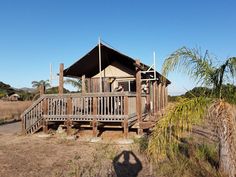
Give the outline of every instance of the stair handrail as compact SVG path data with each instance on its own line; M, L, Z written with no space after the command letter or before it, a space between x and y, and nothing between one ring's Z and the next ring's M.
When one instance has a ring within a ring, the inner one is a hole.
M45 95L43 95L35 101L21 114L21 118L22 118L36 106L45 98Z

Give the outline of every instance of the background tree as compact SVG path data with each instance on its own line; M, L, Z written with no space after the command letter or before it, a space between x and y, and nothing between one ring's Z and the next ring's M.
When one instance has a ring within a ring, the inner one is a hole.
M63 82L66 84L69 84L76 88L78 92L81 92L82 83L81 79L67 79Z
M45 89L50 87L50 85L49 80L41 80L39 81L32 81L32 83L31 83L33 88L39 89L40 86L44 86L45 88Z

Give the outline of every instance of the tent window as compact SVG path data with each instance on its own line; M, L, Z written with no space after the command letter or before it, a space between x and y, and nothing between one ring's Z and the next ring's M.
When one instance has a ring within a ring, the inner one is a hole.
M135 81L119 81L118 83L119 87L121 85L123 87L124 91L133 92L137 91L136 90L136 85Z

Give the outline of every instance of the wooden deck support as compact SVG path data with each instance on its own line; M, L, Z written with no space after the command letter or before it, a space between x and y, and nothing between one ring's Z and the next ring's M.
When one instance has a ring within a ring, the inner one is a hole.
M68 117L66 123L67 131L67 135L71 135L72 129L72 122L70 117ZM72 113L72 99L70 96L67 100L67 115L71 115Z
M86 79L84 74L82 77L82 93L86 93L86 86L85 81Z
M44 133L48 133L48 122L45 120L43 120L43 131Z
M165 91L165 100L166 98L165 103L166 105L165 106L169 105L168 104L168 88L166 84Z
M129 128L128 124L128 120L126 117L125 120L123 122L124 136L124 138L127 138L128 136ZM124 98L124 115L128 115L129 110L128 109L128 98L126 95Z
M154 81L153 87L154 86L153 88L154 92L154 113L155 119L157 119L158 109L158 104L159 100L158 99L159 95L158 94L158 90L157 81Z
M58 87L59 94L63 94L64 84L63 76L64 64L61 63L60 65L59 78L59 89Z
M97 125L97 120L95 117L92 122L93 133L93 137L97 137L97 129L98 123ZM98 111L97 110L97 105L98 101L97 97L93 97L93 115L97 115Z
M147 84L146 98L146 109L149 114L150 112L150 81L147 81L146 85Z
M48 111L48 103L46 98L43 102L43 114L46 115L47 115ZM44 133L48 133L48 122L45 120L43 120L43 131Z
M141 105L142 107L141 102L142 104L141 97L141 71L138 66L137 68L136 66L136 108L138 123L140 124L142 121L142 114ZM143 130L140 126L138 129L138 135L142 135L143 131ZM139 66L140 64L140 60L136 60L136 65Z
M41 85L40 85L39 89L40 95L41 97L44 93L45 95L45 86Z

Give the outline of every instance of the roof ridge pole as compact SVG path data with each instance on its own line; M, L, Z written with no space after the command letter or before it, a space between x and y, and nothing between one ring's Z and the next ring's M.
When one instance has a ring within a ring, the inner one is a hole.
M100 92L102 92L102 79L101 66L101 41L100 36L98 40L99 46L99 66L100 80Z

